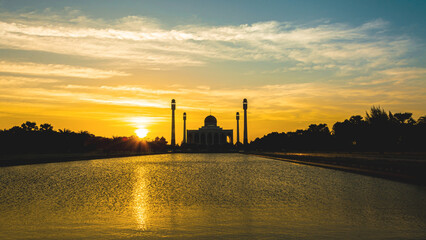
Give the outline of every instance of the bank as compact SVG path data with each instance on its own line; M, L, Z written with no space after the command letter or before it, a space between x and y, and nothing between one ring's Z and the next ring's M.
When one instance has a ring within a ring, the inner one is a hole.
M250 152L248 154L284 161L300 164L303 164L350 172L389 179L404 182L420 185L426 185L426 153L385 153L381 154L377 153L293 153L271 152Z

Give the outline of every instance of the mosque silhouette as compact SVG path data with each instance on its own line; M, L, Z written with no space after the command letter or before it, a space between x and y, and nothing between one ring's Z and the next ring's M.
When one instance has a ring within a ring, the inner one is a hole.
M204 125L197 130L186 130L186 114L184 111L183 116L183 139L182 144L190 144L202 146L211 146L230 145L234 145L233 138L233 129L224 129L218 126L216 117L209 115L204 119ZM172 118L172 122L171 145L172 147L176 145L175 134L175 118L176 102L173 98L171 102ZM244 121L244 132L243 141L244 145L248 145L247 126L247 99L243 99ZM241 142L239 140L239 124L240 116L238 111L236 114L236 127L237 133L236 146L241 145Z

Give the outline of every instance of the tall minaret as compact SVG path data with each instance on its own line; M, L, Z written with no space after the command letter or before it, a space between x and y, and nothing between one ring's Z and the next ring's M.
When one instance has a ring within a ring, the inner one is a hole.
M240 140L239 133L239 123L240 117L239 112L236 113L237 127L237 134L236 145L240 144L239 138Z
M175 114L176 104L175 99L172 99L171 103L172 115L172 129L171 142L171 146L175 146Z
M247 145L248 143L247 126L247 99L244 99L243 101L244 117L244 140L243 138L244 145Z
M186 112L184 112L183 115L183 119L184 123L183 128L183 144L186 144Z

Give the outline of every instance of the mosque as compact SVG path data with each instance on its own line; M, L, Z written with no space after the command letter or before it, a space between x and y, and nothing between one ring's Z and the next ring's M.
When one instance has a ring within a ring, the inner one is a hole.
M205 118L204 122L204 126L196 130L187 130L187 144L212 145L220 145L228 143L233 144L233 130L225 130L218 126L217 125L217 120L214 116L210 115Z
M197 130L186 130L186 113L183 113L183 144L190 144L206 146L223 145L229 144L234 146L233 137L233 129L223 129L217 125L217 120L214 116L210 115L206 117L204 121L204 125ZM171 145L175 146L176 143L175 138L175 116L176 102L173 98L171 102L172 116L172 128ZM244 145L248 145L247 128L247 99L243 99L244 119ZM236 126L237 134L236 145L240 145L239 136L239 118L240 120L239 111L236 114Z

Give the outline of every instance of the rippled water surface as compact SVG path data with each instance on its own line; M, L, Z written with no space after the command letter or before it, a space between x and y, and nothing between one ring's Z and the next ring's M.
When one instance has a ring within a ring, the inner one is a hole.
M222 238L343 239L426 239L426 188L387 180L338 171L239 154L166 154L159 155L32 165L0 168L0 239L130 239L153 238Z

